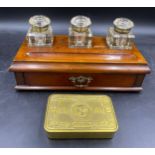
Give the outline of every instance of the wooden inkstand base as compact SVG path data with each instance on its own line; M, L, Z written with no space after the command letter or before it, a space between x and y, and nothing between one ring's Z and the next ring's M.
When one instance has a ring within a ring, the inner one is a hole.
M95 90L126 91L138 91L142 90L142 83L144 78L146 74L150 72L147 62L144 58L139 50L134 46L132 50L115 50L109 49L106 43L105 38L98 36L93 37L93 47L88 49L84 48L68 48L68 36L63 35L59 35L54 37L54 42L52 47L28 47L26 40L22 44L15 57L12 64L9 69L12 72L14 72L17 84L15 88L23 90Z

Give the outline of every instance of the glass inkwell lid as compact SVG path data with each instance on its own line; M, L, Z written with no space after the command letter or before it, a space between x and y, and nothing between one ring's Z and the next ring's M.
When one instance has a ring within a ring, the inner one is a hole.
M133 40L135 37L132 33L131 31L134 26L134 24L130 19L126 18L116 18L113 23L113 27L110 27L108 31L108 33L106 38L107 46L108 44L109 48L114 49L124 49L128 50L132 49L133 45Z
M41 15L37 15L32 17L29 19L29 22L32 27L34 31L43 32L41 31L46 31L47 30L49 25L50 25L51 22L49 18L45 16Z
M69 47L74 48L80 48L80 47L84 48L88 48L92 46L92 33L90 27L92 23L91 22L90 18L85 16L79 15L80 16L76 16L72 18L70 22L71 24L69 28Z
M29 23L31 26L29 29L28 33L27 34L28 45L31 46L51 46L53 42L53 34L51 25L51 21L48 17L41 15L36 15L34 16L29 19Z
M75 16L77 17L73 17L71 20L71 24L73 28L74 29L78 31L79 32L87 31L88 29L89 26L90 28L91 22L90 18L89 18L85 16Z
M115 19L113 23L114 25L115 31L116 31L120 33L129 33L132 28L134 27L134 23L129 19L125 18L118 18L116 19Z

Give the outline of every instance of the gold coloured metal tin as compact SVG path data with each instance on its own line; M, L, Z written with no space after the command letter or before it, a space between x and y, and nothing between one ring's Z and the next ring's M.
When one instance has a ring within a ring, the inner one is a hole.
M118 129L118 126L116 118L111 99L108 96L104 95L79 94L78 94L53 94L49 96L48 101L45 118L44 127L45 130L49 138L59 139L72 138L112 138L114 134Z

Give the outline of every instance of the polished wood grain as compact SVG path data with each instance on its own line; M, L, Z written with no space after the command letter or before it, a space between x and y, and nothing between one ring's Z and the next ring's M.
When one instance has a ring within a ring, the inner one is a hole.
M97 74L91 73L87 74L75 73L43 73L45 74L39 73L34 73L30 72L32 73L24 73L25 81L26 85L44 86L74 86L72 82L68 79L71 77L77 77L82 76L87 77L91 77L92 79L91 83L87 86L94 87L104 87L102 86L109 87L126 87L133 86L135 81L135 75L125 74L127 75L117 74ZM43 79L45 80L42 80Z
M112 63L135 64L147 64L146 60L144 58L134 44L133 50L110 50L106 44L105 38L97 36L93 38L93 47L91 48L69 48L68 45L68 37L66 36L61 35L59 36L55 36L54 38L54 42L52 47L31 47L27 46L27 41L25 40L18 51L14 61L31 62L29 61L40 62L54 62L83 63L107 63L114 64Z
M16 89L33 90L31 89L40 90L47 90L51 89L58 90L101 90L124 91L138 91L142 90L142 83L146 74L151 72L147 62L141 53L136 46L131 50L112 50L107 47L104 37L98 36L93 37L93 48L79 48L81 49L73 48L68 48L68 37L64 35L54 36L54 43L52 47L28 47L26 40L22 44L17 53L10 68L10 71L14 72L17 83ZM90 77L93 79L88 85L83 88L78 88L70 81L70 77L80 77L78 76Z

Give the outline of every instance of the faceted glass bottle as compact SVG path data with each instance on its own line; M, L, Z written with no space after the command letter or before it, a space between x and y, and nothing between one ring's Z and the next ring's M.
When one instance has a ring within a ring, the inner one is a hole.
M72 48L88 48L92 47L92 32L90 26L91 26L91 22L90 18L89 18L85 16L76 16L71 19L71 24L69 28L69 47Z
M28 45L31 46L51 46L53 42L53 34L51 24L50 26L51 22L50 19L48 17L41 15L38 15L31 17L29 21L29 22L31 26L28 31L27 36Z
M134 27L134 23L130 20L126 18L119 18L115 19L113 23L114 25L114 26L109 28L108 34L106 38L107 43L109 47L109 48L114 49L128 49L126 50L132 49L133 45L133 39L136 37L131 33L131 29Z

